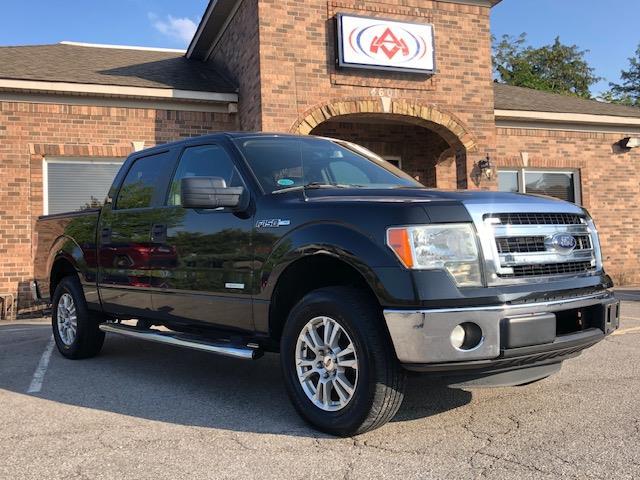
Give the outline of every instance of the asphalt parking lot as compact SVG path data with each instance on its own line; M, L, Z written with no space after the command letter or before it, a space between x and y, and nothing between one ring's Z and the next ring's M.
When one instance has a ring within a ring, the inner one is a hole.
M526 387L466 391L452 389L425 377L411 378L403 407L393 422L381 429L356 438L339 439L316 433L299 419L285 396L276 356L270 355L252 363L108 335L102 355L92 360L68 361L54 351L46 364L51 335L47 319L0 323L0 479L82 479L327 478L350 479L375 478L515 478L600 478L631 479L640 477L640 292L622 292L622 329L578 358L566 362L559 375Z

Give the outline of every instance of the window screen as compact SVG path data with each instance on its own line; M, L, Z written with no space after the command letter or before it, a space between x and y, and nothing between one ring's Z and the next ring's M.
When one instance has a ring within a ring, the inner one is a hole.
M503 192L510 192L515 193L519 192L519 185L518 172L514 171L498 171L498 182L499 190Z
M140 158L135 161L128 172L124 180L117 198L116 209L146 208L151 206L153 201L154 196L161 184L162 176L166 174L170 167L171 156L169 151Z
M544 195L579 204L580 202L580 177L578 172L570 171L541 171L526 169L518 170L504 170L498 172L498 186L500 191L508 192L534 194Z
M47 173L46 177L47 191L45 214L53 214L74 211L101 206L116 175L122 164L116 160L110 161L75 160L69 161L48 160L46 164Z
M574 176L572 173L558 172L545 172L525 171L525 192L532 194L538 194L552 196L567 201L572 202L576 202L575 193Z
M181 205L180 192L182 178L189 177L218 177L223 179L227 187L234 187L243 185L241 180L232 160L226 151L221 147L217 145L204 145L202 146L190 147L186 149L182 155L176 172L172 181L167 204L175 206Z

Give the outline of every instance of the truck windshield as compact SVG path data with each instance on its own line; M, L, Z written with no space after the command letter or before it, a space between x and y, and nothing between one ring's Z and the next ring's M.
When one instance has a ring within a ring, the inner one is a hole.
M264 191L275 193L282 190L307 187L312 188L332 187L385 188L398 188L402 187L423 188L421 184L388 162L361 146L344 141L314 137L251 137L234 139L235 143L243 155Z

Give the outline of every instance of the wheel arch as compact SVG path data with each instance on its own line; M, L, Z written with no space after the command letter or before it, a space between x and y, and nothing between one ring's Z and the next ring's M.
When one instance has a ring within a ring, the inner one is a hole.
M53 298L53 295L57 287L64 277L71 276L79 276L78 271L73 262L66 256L60 254L53 262L49 279L49 290L50 298Z
M82 248L71 238L66 236L61 236L53 243L49 260L49 275L48 279L49 283L48 289L50 297L48 298L53 298L56 287L65 276L76 275L82 282L81 274L86 271L86 262Z
M351 286L364 292L378 306L382 305L366 274L343 258L326 253L316 253L303 256L288 264L279 276L272 293L269 308L269 336L275 342L279 342L284 325L291 310L305 295L314 290L330 286Z

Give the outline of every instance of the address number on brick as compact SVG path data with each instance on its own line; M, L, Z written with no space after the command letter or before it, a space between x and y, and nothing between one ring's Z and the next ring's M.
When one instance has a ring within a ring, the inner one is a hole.
M399 96L399 92L397 89L389 88L375 87L370 90L370 95L376 97L389 97L394 98Z

